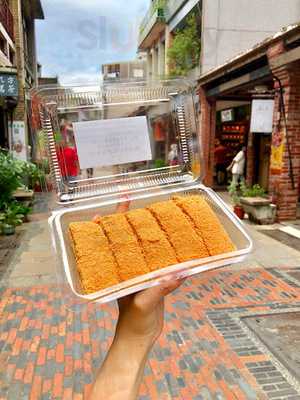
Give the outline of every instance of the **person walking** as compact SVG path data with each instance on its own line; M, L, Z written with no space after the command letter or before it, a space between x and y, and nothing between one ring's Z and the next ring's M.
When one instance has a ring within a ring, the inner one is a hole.
M232 182L236 185L237 185L242 181L244 180L244 175L246 160L246 147L242 146L237 154L234 158L232 162L227 169L227 171L231 171L232 173Z
M62 140L57 146L57 153L58 161L60 168L62 176L68 180L69 182L73 182L79 179L80 173L79 163L78 156L75 144L73 132L72 128L69 128L63 136Z
M216 141L215 154L214 152L215 158L216 172L216 176L217 184L220 186L227 182L227 175L226 162L227 150L226 148L221 141L217 139Z

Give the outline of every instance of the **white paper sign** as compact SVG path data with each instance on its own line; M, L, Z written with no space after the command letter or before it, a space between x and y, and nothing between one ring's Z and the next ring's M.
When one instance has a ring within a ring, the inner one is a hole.
M234 115L233 117L234 110L232 109L227 109L229 110L225 110L221 111L221 118L222 122L230 122L234 120Z
M90 121L74 123L73 126L79 161L81 169L100 167L122 164L151 160L152 156L146 116L134 117L114 119Z
M251 127L251 132L260 133L272 133L273 129L273 122L274 104L274 100L252 100Z
M13 153L14 157L18 159L23 161L27 161L27 149L26 142L25 125L24 121L13 121L12 126L12 143Z

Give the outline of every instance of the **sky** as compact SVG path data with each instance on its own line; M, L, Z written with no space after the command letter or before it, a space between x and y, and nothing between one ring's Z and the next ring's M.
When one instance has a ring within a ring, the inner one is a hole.
M115 0L41 0L45 15L45 20L36 22L38 59L42 67L42 76L59 76L60 82L65 84L97 82L100 78L102 63L131 60L135 58L137 47L138 26L141 20L146 13L150 0L129 0L125 1Z

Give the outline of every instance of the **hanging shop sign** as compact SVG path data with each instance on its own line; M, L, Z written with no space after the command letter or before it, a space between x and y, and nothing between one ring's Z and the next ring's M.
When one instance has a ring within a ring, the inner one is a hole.
M17 97L18 95L18 80L16 75L14 74L0 74L0 96L3 97Z
M222 123L226 122L230 122L234 121L234 109L229 109L221 111L221 119Z
M251 125L251 132L258 133L272 133L273 127L274 102L275 100L252 100Z
M270 167L272 175L280 175L282 171L283 167L284 149L285 149L284 140L284 132L280 131L273 134L272 142L271 157Z

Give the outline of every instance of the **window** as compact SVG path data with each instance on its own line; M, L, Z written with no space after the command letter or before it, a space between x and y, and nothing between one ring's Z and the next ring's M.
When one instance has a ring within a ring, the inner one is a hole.
M10 47L9 55L9 59L12 65L15 65L15 53L13 49L11 48Z
M4 36L0 35L0 49L2 52L2 53L6 54L7 50L6 45L6 40L2 37Z
M108 68L108 73L120 73L120 64L112 64L114 65L109 65Z
M143 78L144 76L144 71L143 69L139 69L135 68L133 71L133 77L136 78Z

